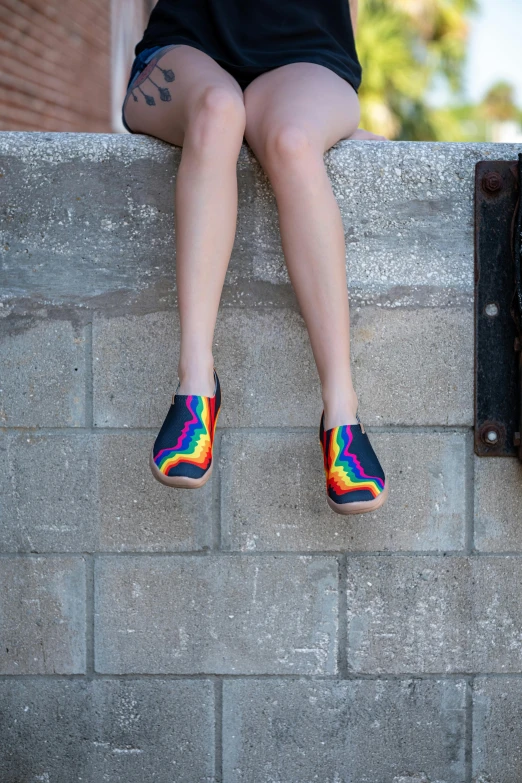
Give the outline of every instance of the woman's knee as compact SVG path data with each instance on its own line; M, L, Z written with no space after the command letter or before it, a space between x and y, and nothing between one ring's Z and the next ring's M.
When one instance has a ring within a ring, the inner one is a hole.
M246 120L244 103L241 96L231 88L219 85L213 85L205 88L196 100L190 112L186 132L186 139L203 152L206 148L213 148L229 141L234 144L241 143L244 133Z
M296 123L288 122L272 127L266 132L261 146L265 165L277 167L279 169L283 166L290 166L295 163L301 165L310 159L317 157L317 145L311 134L302 126Z

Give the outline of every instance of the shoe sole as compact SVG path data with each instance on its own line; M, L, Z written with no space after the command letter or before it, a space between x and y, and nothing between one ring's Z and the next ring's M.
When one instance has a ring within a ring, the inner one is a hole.
M366 513L377 509L383 505L388 495L388 481L386 481L384 489L377 497L370 501L358 501L341 504L335 503L327 494L326 498L329 506L336 512L345 515Z
M161 483L169 487L180 488L190 488L194 489L203 486L210 478L214 464L212 459L210 467L204 475L198 479L184 476L167 476L159 470L154 461L153 449L150 451L149 464L154 478Z

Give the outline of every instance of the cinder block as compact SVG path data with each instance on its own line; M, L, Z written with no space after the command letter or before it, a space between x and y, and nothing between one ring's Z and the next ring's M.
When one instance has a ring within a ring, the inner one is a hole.
M214 778L213 686L211 682L183 680L98 680L92 681L55 679L37 680L10 679L0 682L0 698L3 719L0 724L0 777L3 783L17 783L21 781L51 781L55 783L117 781L140 783L146 779L161 783L212 783Z
M522 465L517 458L480 458L475 456L475 485L475 546L477 550L494 552L522 550Z
M136 316L128 316L111 319L96 315L93 320L93 388L94 424L99 427L160 427L167 413L177 381L177 370L179 347L178 319L173 312L162 312Z
M473 581L470 587L473 597L472 663L471 670L480 673L496 672L501 673L522 673L522 604L520 600L520 590L522 583L522 559L515 557L486 556L471 558L473 569Z
M309 426L311 422L319 422L321 403L319 382L304 322L298 313L288 309L265 310L232 308L220 310L213 349L216 368L222 385L222 407L217 426ZM179 337L177 313L171 312L109 319L97 318L94 324L94 401L96 426L113 427L159 427L166 415L177 380Z
M522 669L522 643L519 630L522 624L522 609L519 599L519 587L522 580L522 561L516 557L448 557L414 556L380 557L363 556L349 558L347 588L348 624L348 660L351 671L363 673L518 672Z
M407 310L403 308L380 308L371 306L354 309L352 320L352 362L362 422L369 424L442 425L472 425L473 419L473 313L471 308L422 308Z
M0 475L1 513L0 536L0 552L92 551L95 545L98 511L96 474L97 468L91 435L78 432L51 431L43 433L27 431L19 433L13 432L0 435L0 454L3 464Z
M337 630L337 561L333 558L315 557L155 556L143 555L139 557L99 557L96 566L96 610L95 614L96 670L102 673L266 673L331 674L336 672Z
M473 780L477 783L488 783L492 781L504 783L519 783L521 778L522 760L522 725L521 714L522 692L522 681L519 677L513 678L484 678L475 679L473 690Z
M318 433L280 432L228 432L223 435L221 465L222 485L221 489L223 545L227 550L317 550L450 550L463 548L464 542L465 510L465 437L460 433L368 432L389 481L390 493L385 507L375 512L364 515L364 525L359 517L348 518L335 514L326 503L325 478Z
M153 433L117 433L92 435L78 432L29 432L0 434L0 488L2 499L0 506L0 552L105 551L170 551L210 548L212 541L212 480L196 493L164 487L153 479L148 462Z
M153 478L149 465L149 454L155 437L154 433L130 432L124 433L98 434L96 438L98 451L100 512L99 546L101 550L126 551L167 551L203 549L211 546L213 505L212 496L213 478L203 487L197 491L167 488ZM217 448L214 455L217 460Z
M237 308L221 311L216 331L215 350L216 367L222 380L223 406L220 422L222 426L254 427L319 426L322 405L319 379L304 321L298 312L283 308L258 310Z
M82 557L32 557L2 558L0 573L0 587L2 598L2 643L0 647L0 674L71 674L84 673L85 667L85 565Z
M413 773L425 773L429 780L447 783L462 783L465 777L465 682L461 680L397 680L335 682L302 680L238 680L224 681L223 704L223 778L229 783L270 783L277 781L300 783L316 781L323 783L386 783L411 779Z
M362 556L348 559L347 590L348 622L348 663L350 671L362 673L414 673L469 672L473 628L471 623L473 598L472 570L469 559L458 557L403 556L382 558Z
M0 390L0 425L7 427L75 427L85 425L85 336L84 329L64 320L15 319L5 319L0 332L0 364L2 371Z

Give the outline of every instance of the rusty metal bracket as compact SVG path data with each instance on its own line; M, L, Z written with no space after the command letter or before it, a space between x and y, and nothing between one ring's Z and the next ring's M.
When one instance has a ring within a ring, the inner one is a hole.
M522 223L522 153L518 153L518 161L479 161L475 168L475 453L480 456L517 456L522 460L521 430L522 426L522 265L521 243Z

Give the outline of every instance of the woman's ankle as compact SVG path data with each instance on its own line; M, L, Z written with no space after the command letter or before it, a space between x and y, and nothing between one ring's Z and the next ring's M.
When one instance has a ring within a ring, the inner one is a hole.
M205 359L198 357L197 361L193 360L182 364L181 361L178 366L178 376L180 384L177 393L182 394L190 394L208 396L213 396L215 390L214 369L214 359L211 355Z
M352 390L341 394L331 394L329 395L323 394L324 420L324 425L325 429L330 429L333 427L346 424L357 424L356 414L358 406L358 399L356 394L352 387Z

